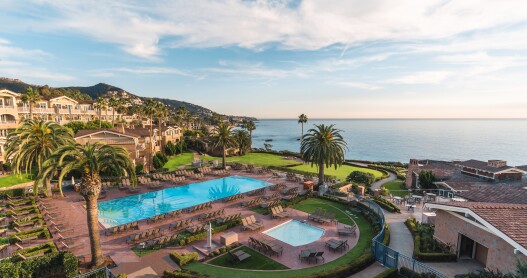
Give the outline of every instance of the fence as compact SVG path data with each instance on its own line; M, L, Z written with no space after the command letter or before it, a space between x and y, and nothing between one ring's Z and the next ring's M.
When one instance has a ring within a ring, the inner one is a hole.
M398 252L382 244L385 234L385 217L382 208L374 202L370 200L364 199L365 200L361 203L374 212L381 224L381 230L372 240L372 252L374 255L376 261L389 268L395 268L399 269L399 274L404 277L413 278L415 274L428 274L428 277L447 278L449 277L445 275L425 264Z
M116 277L108 268L104 267L102 268L101 268L84 273L77 276L74 278L116 278Z

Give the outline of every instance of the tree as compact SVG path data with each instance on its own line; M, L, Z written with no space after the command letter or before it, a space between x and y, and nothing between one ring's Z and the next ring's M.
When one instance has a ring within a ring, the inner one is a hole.
M244 130L239 129L232 131L232 136L236 145L239 150L241 155L244 155L247 150L250 149L250 137L248 132Z
M99 143L87 143L86 145L76 144L69 144L59 148L45 161L43 171L36 179L41 180L51 178L54 172L58 172L59 185L61 184L64 177L73 171L81 173L80 186L79 192L86 202L88 231L90 240L92 263L94 267L100 266L104 261L100 242L97 200L101 191L101 172L115 172L130 177L134 187L136 184L135 168L129 157L127 150L121 147L115 147Z
M115 114L116 110L120 108L122 104L122 101L119 99L112 96L109 100L108 102L108 106L112 108L112 126L114 126L115 118Z
M163 150L164 145L163 147L162 132L162 122L166 120L168 112L167 107L161 102L157 102L156 109L156 113L158 120L158 133L159 139L160 145L159 143L160 149L161 150Z
M147 99L144 104L143 110L144 114L144 115L149 116L148 117L150 121L150 142L148 156L149 154L149 170L151 170L153 165L153 157L152 155L154 150L153 135L153 118L156 114L157 102L152 99Z
M351 181L362 184L369 187L370 186L375 182L375 176L372 174L359 171L354 171L350 173L346 180L349 181Z
M418 176L419 183L422 189L435 189L436 187L433 183L437 180L432 172L433 171L421 171Z
M311 162L311 165L316 164L319 168L319 180L318 184L322 186L324 179L324 169L333 166L337 169L345 160L344 153L347 149L347 145L340 133L342 131L333 127L334 125L327 126L323 124L314 126L316 127L307 131L309 132L302 137L301 148L301 153L305 161Z
M178 125L182 128L184 128L182 124L184 120L186 120L187 115L188 113L187 109L183 106L179 106L181 107L178 107L176 113L178 121ZM185 129L188 129L188 127L185 127Z
M244 120L243 125L242 125L249 133L249 143L250 141L249 147L252 147L252 132L256 129L256 125L255 125L254 121L250 120Z
M235 145L234 137L233 139L232 134L232 128L229 124L224 122L220 122L214 129L213 134L211 137L213 149L214 148L222 147L222 165L225 169L226 161L226 150L231 147Z
M95 103L96 108L97 106L99 118L99 124L100 122L99 128L102 128L102 124L101 126L102 120L102 110L103 110L107 109L108 105L108 103L106 99L102 98L98 98ZM107 110L106 111L107 113Z
M50 157L57 149L65 145L72 144L74 141L72 132L68 129L53 122L31 119L25 119L17 129L9 133L5 143L6 157L11 157L12 165L15 173L24 173L28 174L36 170L37 175L42 172L44 161ZM45 194L51 197L51 185L50 180L44 180L46 189ZM34 193L38 195L38 188L39 184L36 180L34 183Z
M304 135L304 131L303 126L306 122L307 124L308 119L306 115L304 114L302 114L299 116L298 123L301 124L301 140L302 142Z
M32 108L34 104L41 100L41 97L38 91L39 90L33 90L33 88L32 87L28 87L26 90L26 92L23 96L22 94L21 100L29 105L29 111L30 117L28 118L32 119L33 117L33 112Z

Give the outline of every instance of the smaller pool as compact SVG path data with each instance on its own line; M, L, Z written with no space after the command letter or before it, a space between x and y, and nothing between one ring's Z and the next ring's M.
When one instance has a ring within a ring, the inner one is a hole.
M299 246L311 243L321 238L324 233L324 229L319 228L296 220L291 220L272 228L265 231L263 233L269 236L293 246Z

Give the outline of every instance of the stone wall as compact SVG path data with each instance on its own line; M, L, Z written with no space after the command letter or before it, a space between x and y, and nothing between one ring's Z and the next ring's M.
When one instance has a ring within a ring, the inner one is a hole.
M516 263L518 259L526 263L527 263L527 257L523 255L513 255L514 248L504 240L491 232L470 223L473 221L466 219L462 219L442 210L438 210L436 213L435 226L435 236L438 240L451 245L457 250L458 238L459 234L462 234L470 238L480 244L488 248L487 262L486 267L492 270L498 270L505 273L510 272L514 272L516 268Z

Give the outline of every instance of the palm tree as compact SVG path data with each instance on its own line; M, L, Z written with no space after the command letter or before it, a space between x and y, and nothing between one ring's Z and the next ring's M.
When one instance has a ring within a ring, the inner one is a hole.
M41 97L38 91L39 90L33 90L32 87L28 87L26 90L26 92L23 96L22 94L21 100L29 105L29 111L30 117L28 118L32 119L33 118L33 114L32 109L33 105L37 103L37 102L41 100Z
M73 171L81 172L80 188L79 192L86 202L88 231L90 240L92 260L91 261L94 267L101 265L104 261L99 236L98 209L97 200L101 191L101 174L111 172L129 176L134 186L136 185L135 168L129 157L127 150L121 147L115 147L99 143L87 143L86 145L76 144L71 144L63 146L58 149L48 158L44 164L44 169L37 179L42 180L51 177L54 172L58 172L59 185L61 184L64 177Z
M160 142L160 150L163 150L164 148L162 140L162 123L166 120L168 112L167 107L161 102L157 102L156 112L158 119L158 134Z
M232 136L232 128L229 124L224 122L220 122L214 129L213 134L211 137L213 148L221 147L223 152L222 161L222 165L225 169L226 156L226 152L227 148L236 145Z
M344 153L347 149L347 145L340 133L342 131L333 127L334 125L327 126L323 124L314 126L316 127L307 131L309 132L303 136L301 144L301 153L305 161L311 162L311 165L316 164L319 168L319 185L323 184L324 178L324 169L333 166L336 168L344 163Z
M256 129L256 125L255 125L254 121L250 120L244 120L243 124L243 128L245 128L249 133L250 143L250 147L252 147L252 132Z
M146 116L150 119L150 140L149 153L148 151L149 157L149 171L152 169L153 165L153 158L152 154L154 146L153 141L153 119L154 115L156 115L157 102L152 99L147 99L144 104L143 111Z
M108 106L112 108L112 128L114 125L115 117L115 113L117 109L121 106L121 100L112 96L109 100L108 102Z
M301 114L298 118L298 123L301 124L301 140L303 140L304 132L303 126L306 122L307 124L308 119L306 115L305 114Z
M235 142L235 143L239 150L241 155L244 155L246 150L251 147L250 146L250 137L248 132L244 130L240 129L239 129L232 131L232 136Z
M188 113L187 109L183 106L179 106L176 112L176 113L180 122L179 121L179 125L182 129L183 128L182 124L183 122L186 118Z
M95 105L98 109L99 119L99 128L102 128L102 110L107 109L108 105L108 103L106 99L102 98L98 98L96 101Z
M37 175L41 173L43 168L43 164L46 159L51 156L54 151L60 147L74 142L73 135L69 129L52 122L41 120L25 119L17 129L9 133L5 145L6 157L11 157L13 169L15 173L23 173L27 174L32 173L36 166ZM51 197L51 187L50 180L45 180L46 189L45 194ZM39 184L36 180L34 183L34 193L38 195L38 188Z

